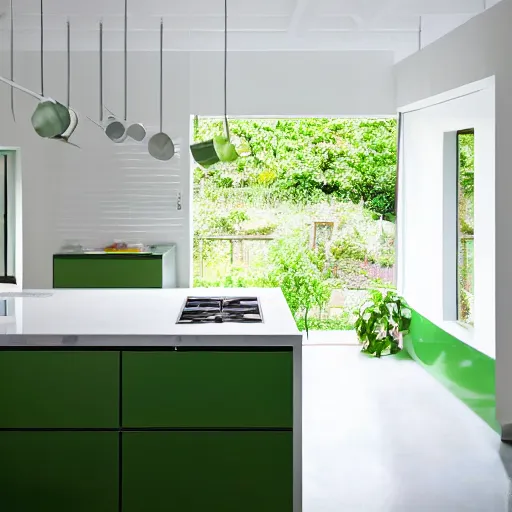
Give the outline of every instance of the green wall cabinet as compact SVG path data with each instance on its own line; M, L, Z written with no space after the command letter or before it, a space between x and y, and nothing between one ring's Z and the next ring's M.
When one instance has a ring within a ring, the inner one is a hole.
M123 432L123 512L166 512L171 511L190 512L293 512L293 432L204 432Z
M164 252L148 254L117 254L113 253L101 254L55 254L53 261L53 288L176 288L176 277L175 248L173 247Z
M123 427L136 427L246 427L291 428L293 424L293 351L273 352L172 351L168 352L127 352L123 354Z
M119 423L118 403L119 399L119 352L57 351L42 351L33 349L21 351L0 351L0 428L116 428Z
M0 508L4 512L118 512L118 458L118 434L114 432L32 432L0 431Z

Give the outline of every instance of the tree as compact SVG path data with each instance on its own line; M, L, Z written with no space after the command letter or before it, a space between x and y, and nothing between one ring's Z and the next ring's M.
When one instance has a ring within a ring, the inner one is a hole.
M271 264L271 268L268 278L271 285L280 287L295 318L300 314L304 314L305 326L308 335L308 316L312 309L318 307L320 311L324 310L330 298L331 288L326 282L322 270L323 263L319 254L309 249L305 249L305 240L300 236L277 240L271 248L269 256Z
M396 119L299 119L264 120L233 120L230 124L235 144L244 145L248 155L231 164L218 164L208 170L197 168L194 175L196 182L207 180L220 187L238 187L259 186L269 188L283 199L305 203L321 201L327 196L356 203L363 202L367 208L380 214L393 213L395 198L396 160ZM222 121L218 119L201 119L195 126L195 140L205 140L222 132Z

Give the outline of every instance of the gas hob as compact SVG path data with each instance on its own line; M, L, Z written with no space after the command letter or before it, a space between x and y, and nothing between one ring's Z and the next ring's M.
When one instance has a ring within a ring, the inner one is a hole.
M188 297L177 321L178 324L205 324L214 323L262 323L262 317L261 310L258 298L254 297Z

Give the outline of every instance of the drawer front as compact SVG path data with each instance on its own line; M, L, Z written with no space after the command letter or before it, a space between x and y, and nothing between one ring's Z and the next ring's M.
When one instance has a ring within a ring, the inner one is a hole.
M0 351L0 428L115 428L119 426L119 363L120 357L118 352L44 351L28 349L24 351Z
M0 435L0 500L2 512L119 512L119 503L118 434L114 432L22 432L2 431Z
M171 512L293 512L293 434L288 432L123 432L123 487L123 512Z
M293 427L293 351L266 352L176 351L172 352L124 352L122 361L123 369L123 427L249 427L288 428Z
M54 257L54 288L162 288L162 258L146 258L142 257L118 258L111 256L99 258L91 257Z

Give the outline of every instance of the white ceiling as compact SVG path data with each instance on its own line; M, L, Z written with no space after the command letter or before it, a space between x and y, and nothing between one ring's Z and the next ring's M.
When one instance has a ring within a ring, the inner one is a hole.
M420 15L422 19L422 46L427 45L486 9L491 7L501 0L228 0L229 14L229 47L233 50L251 51L298 50L376 50L393 51L397 60L417 51L420 43L419 33ZM223 12L224 0L129 0L129 50L149 50L158 48L159 18L163 17L165 25L165 48L171 50L213 50L222 48ZM98 21L103 18L105 31L105 49L122 49L124 0L44 0L45 22L45 46L47 50L64 50L66 19L71 21L73 49L92 50L98 47ZM37 49L39 44L39 12L40 0L13 0L16 49ZM9 0L0 0L0 29L2 46L8 43L9 15Z

